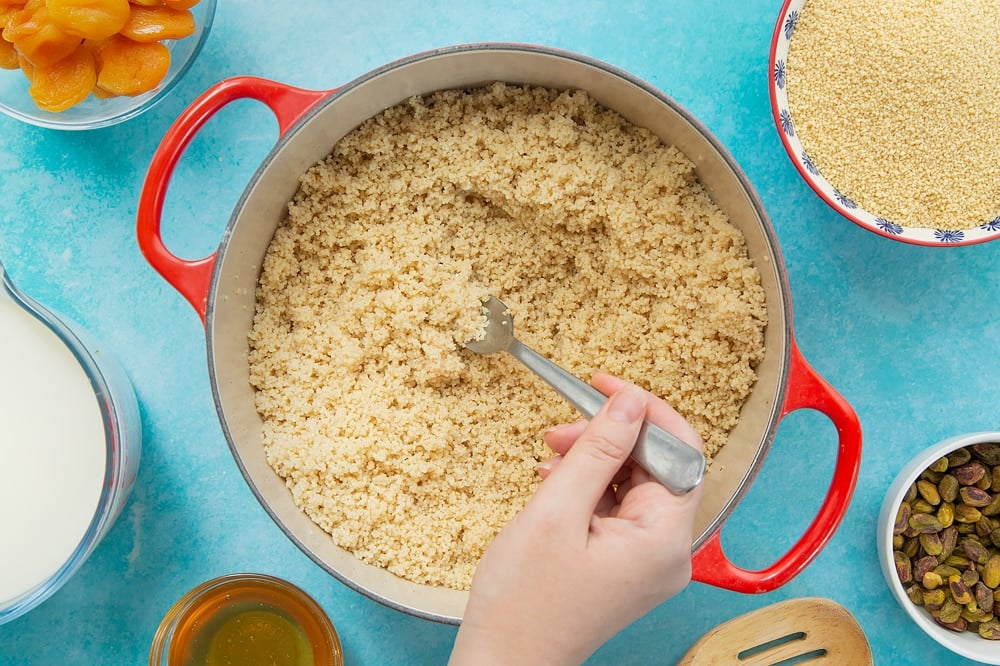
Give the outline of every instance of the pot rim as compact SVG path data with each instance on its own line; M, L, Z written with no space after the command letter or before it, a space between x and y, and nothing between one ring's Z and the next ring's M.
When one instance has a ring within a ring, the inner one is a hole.
M219 247L219 257L223 255L248 197L266 168L286 144L294 139L297 130L307 124L328 106L359 86L388 72L422 61L448 55L487 51L521 51L556 56L603 70L640 88L679 115L702 135L720 155L747 194L759 217L766 222L762 227L782 287L779 291L785 316L781 322L769 321L768 326L783 325L785 339L792 340L790 289L785 266L775 234L759 196L731 154L704 125L665 93L625 70L581 54L535 45L498 42L464 44L424 51L382 65L332 90L298 119L279 139L251 178L234 208ZM694 540L691 551L696 551L718 532L748 491L762 466L776 435L781 407L785 402L789 381L790 345L784 345L775 396L767 420L769 426L750 465L722 509ZM314 562L349 587L394 609L438 622L442 618L407 606L364 586L334 568L310 548L282 519L264 496L244 462L234 435L223 417L221 422L230 452L259 503L287 537ZM223 262L216 260L212 273L206 307L208 363L214 404L219 415L225 413L220 393L214 348L215 342L213 323Z
M739 181L763 224L762 229L777 272L783 311L783 337L789 341L793 339L790 288L786 268L774 230L760 197L733 156L706 126L666 93L626 70L585 55L552 47L512 42L480 42L461 44L422 51L381 65L330 91L307 111L279 138L250 179L235 206L219 246L219 257L223 255L249 195L267 167L286 144L294 139L297 130L307 124L328 106L361 85L386 73L424 60L464 53L520 51L554 56L599 69L618 77L650 94L693 126L726 163L727 167ZM700 548L710 536L718 531L745 495L759 471L775 437L781 408L785 401L789 382L790 346L785 344L781 360L777 391L767 422L771 424L754 458L755 462L740 481L737 490L719 513L695 539L692 550ZM213 268L206 305L206 332L209 368L214 403L219 414L224 413L217 383L215 356L211 351L215 343L213 323L223 262L216 261ZM230 450L258 500L284 532L326 570L334 572L300 542L274 513L245 468L234 439L223 419L223 427ZM769 320L768 327L775 323Z
M273 162L284 168L276 177L286 187L291 163L315 163L312 148L296 154L303 136L333 144L339 137L321 135L325 123L305 127L330 104L366 83L377 89L379 76L424 61L470 54L474 66L482 66L482 53L506 53L514 58L512 73L491 74L488 66L482 80L472 79L459 69L455 83L415 90L412 95L500 80L557 87L578 86L600 95L601 88L613 95L630 87L639 93L621 105L606 103L607 107L646 118L670 110L684 127L675 143L702 167L724 171L723 180L710 180L709 195L722 198L746 214L744 233L753 246L750 253L765 279L769 305L766 366L766 393L756 400L741 451L721 495L726 500L700 517L708 524L693 546L694 580L748 594L775 590L802 571L819 553L840 525L856 483L861 451L861 428L853 409L805 360L796 347L792 330L791 297L787 273L774 230L759 197L735 159L705 126L665 93L624 70L581 54L529 44L487 42L434 49L389 62L333 90L309 91L254 77L233 77L211 87L176 120L153 157L140 198L137 214L139 246L154 268L194 306L206 328L208 365L214 404L231 453L255 497L279 528L311 559L344 584L389 607L433 621L457 624L461 617L426 611L386 597L325 561L308 543L314 524L288 525L275 507L269 505L275 488L259 486L240 451L225 403L235 384L221 382L217 354L225 354L231 362L239 359L239 345L225 344L232 336L216 335L215 326L224 326L220 312L246 319L245 257L258 257L259 246L241 247L252 234L235 234L237 221L245 216L250 199L270 211L282 206L280 193L269 192L261 201L253 197ZM269 106L279 122L279 139L246 184L213 255L191 261L174 256L163 243L159 228L166 188L181 153L204 122L226 104L239 98L253 98ZM720 531L756 477L775 438L779 422L789 412L809 407L827 416L836 425L838 445L833 479L818 514L794 546L775 564L760 571L747 571L729 561L721 547ZM522 73L525 61L516 54L530 54L578 65L581 84L544 83L545 74ZM404 85L393 103L383 89L375 98L382 101L354 109L352 118L368 117L407 97ZM255 212L262 231L271 228L271 211L263 218ZM242 275L222 271L230 256ZM587 84L587 71L597 74L593 89ZM223 281L237 292L219 294ZM355 101L353 97L344 100L345 113ZM247 411L242 401L236 411ZM393 91L399 82L389 79ZM712 158L705 163L695 155ZM276 155L288 147L289 155ZM642 126L648 121L631 118Z

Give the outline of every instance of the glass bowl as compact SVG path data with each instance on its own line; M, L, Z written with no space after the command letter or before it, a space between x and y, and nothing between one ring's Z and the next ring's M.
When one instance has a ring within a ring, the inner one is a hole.
M277 666L344 666L342 648L336 630L326 614L315 600L295 585L278 578L262 574L241 573L222 576L205 582L191 590L174 604L164 617L152 641L149 658L149 666L175 666L197 664L231 664L265 663Z
M0 554L0 626L23 615L56 593L81 567L118 518L133 488L141 453L141 423L137 398L124 370L103 345L91 338L87 331L36 302L13 285L0 262L0 312L7 355L4 359L5 381L0 387L0 495L6 509L0 513L0 529L4 544Z
M772 34L769 56L769 92L771 111L778 135L788 157L806 184L831 208L845 218L865 229L886 238L910 244L935 247L953 247L982 243L1000 238L1000 215L993 217L988 210L982 220L963 229L939 229L927 227L908 226L881 211L867 209L843 191L843 183L830 182L804 146L797 127L795 118L790 109L788 87L796 85L787 76L789 50L804 11L809 12L809 0L784 0ZM849 72L845 72L843 77L859 90L866 85L865 81ZM873 94L887 96L892 92L880 90ZM895 154L895 150L890 146L880 150ZM846 116L852 112L849 108L842 111ZM872 152L876 152L879 146L872 146ZM943 54L941 59L947 59L947 54Z
M877 548L880 566L886 582L897 602L913 623L917 627L939 644L961 656L988 664L1000 664L1000 652L997 641L984 638L972 631L955 631L940 625L926 608L911 601L907 593L908 585L904 586L898 574L894 555L895 549L893 542L897 512L903 500L907 498L911 487L924 471L936 462L961 448L970 447L977 444L1000 443L1000 432L977 432L954 436L930 446L910 460L901 470L890 486L883 501L878 518ZM1000 613L999 600L994 612ZM952 472L957 465L952 464L948 471ZM982 571L984 567L976 566L977 571ZM947 581L941 589L948 587ZM970 460L977 460L975 454Z
M28 92L29 82L20 70L0 70L0 111L14 118L30 124L46 128L62 130L86 130L110 126L133 118L151 108L165 97L192 65L209 34L216 10L217 0L202 0L190 9L195 21L195 32L184 39L164 41L171 54L171 64L166 76L156 88L144 94L132 97L125 96L101 99L92 95L79 104L57 113L45 111L37 107Z

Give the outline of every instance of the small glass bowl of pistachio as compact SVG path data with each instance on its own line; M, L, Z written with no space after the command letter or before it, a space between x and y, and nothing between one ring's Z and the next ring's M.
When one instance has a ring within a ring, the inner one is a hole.
M921 629L941 645L962 656L988 664L1000 664L1000 432L979 432L954 436L929 447L909 461L889 487L878 518L878 553L883 576L900 606Z

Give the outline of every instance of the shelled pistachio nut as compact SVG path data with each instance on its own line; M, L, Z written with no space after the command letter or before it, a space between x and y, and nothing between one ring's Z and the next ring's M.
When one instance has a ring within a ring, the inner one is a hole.
M1000 622L993 612L1000 609L1000 460L1000 442L988 442L960 448L937 460L925 470L911 486L897 510L893 532L893 554L897 575L911 601L927 609L938 624L957 632L971 631L986 639L1000 640Z

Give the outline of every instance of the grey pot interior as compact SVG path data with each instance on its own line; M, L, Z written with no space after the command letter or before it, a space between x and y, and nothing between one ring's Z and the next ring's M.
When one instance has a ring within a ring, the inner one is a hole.
M412 615L441 622L459 623L469 595L463 592L411 583L360 561L339 547L294 504L290 493L265 460L261 442L261 421L255 409L253 391L248 379L247 342L255 305L254 294L263 256L304 171L327 155L341 137L366 119L411 96L444 89L473 87L495 81L587 90L601 103L681 149L697 166L699 176L713 198L746 237L750 253L760 271L766 293L769 319L765 340L767 354L758 369L759 379L743 409L740 420L705 481L704 497L697 525L696 549L717 531L752 482L776 431L787 382L791 335L790 304L784 267L771 226L752 187L725 149L694 119L664 94L620 70L578 55L531 46L490 44L461 46L422 54L382 67L336 90L283 136L252 179L235 210L220 245L207 307L208 362L215 402L226 437L239 466L257 498L283 531L312 559L341 581L371 598Z

